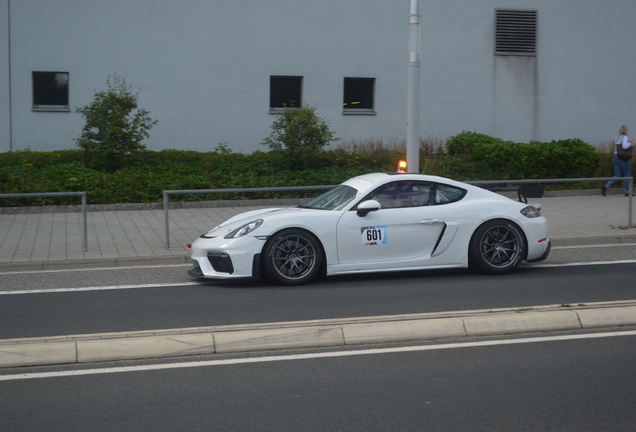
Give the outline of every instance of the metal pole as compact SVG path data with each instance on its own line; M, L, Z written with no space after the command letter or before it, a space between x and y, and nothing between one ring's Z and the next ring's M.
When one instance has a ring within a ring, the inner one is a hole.
M165 229L166 247L170 249L169 228L169 218L168 214L169 202L169 196L166 190L163 192L164 210L164 223Z
M82 216L83 220L82 225L83 223L83 246L84 252L88 252L87 243L87 197L85 192L82 192Z
M11 1L9 0L7 2L7 15L8 57L8 82L9 88L8 88L9 122L9 151L12 152L13 150L13 122L12 111L13 107L12 102L12 94L13 90L12 85L12 60L11 21Z
M409 56L407 86L407 132L406 155L409 172L419 172L419 144L420 132L419 128L420 108L420 76L421 72L420 55L420 39L421 35L420 22L421 18L420 9L420 0L410 0L409 40Z
M633 202L633 198L632 196L634 188L634 177L630 178L630 184L628 196L629 197L628 210L628 229L632 229L632 220Z

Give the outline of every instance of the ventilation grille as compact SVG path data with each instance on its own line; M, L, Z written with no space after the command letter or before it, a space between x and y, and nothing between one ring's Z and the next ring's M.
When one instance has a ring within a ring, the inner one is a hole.
M537 11L524 11L496 10L495 55L536 55L536 43Z

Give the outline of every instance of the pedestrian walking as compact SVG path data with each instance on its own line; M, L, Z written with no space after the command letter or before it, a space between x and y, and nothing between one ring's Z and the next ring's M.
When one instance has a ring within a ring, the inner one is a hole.
M614 177L631 177L631 155L625 156L625 153L633 152L633 144L628 135L628 127L624 125L619 128L619 135L614 142L614 155L613 159L614 171ZM612 186L615 182L614 180L610 180L602 187L601 192L603 196L606 196L608 188ZM629 180L624 182L625 186L625 196L629 196L631 192L631 185Z

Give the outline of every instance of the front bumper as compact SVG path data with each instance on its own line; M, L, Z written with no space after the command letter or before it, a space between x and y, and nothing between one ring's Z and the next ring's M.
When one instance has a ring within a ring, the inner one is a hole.
M220 238L199 238L192 245L192 256L193 268L188 271L189 276L199 279L239 279L260 277L260 252L265 242L254 237L247 236L238 239L228 240Z

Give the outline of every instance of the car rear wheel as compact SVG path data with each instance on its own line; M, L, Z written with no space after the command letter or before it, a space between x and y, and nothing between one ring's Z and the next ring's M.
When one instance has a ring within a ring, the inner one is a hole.
M512 272L519 264L523 257L525 246L525 241L520 229L516 224L506 220L494 220L485 223L478 228L471 241L470 248L470 254L471 262L482 272L488 274L506 274Z
M288 229L280 232L271 237L265 246L265 266L270 277L281 284L290 285L298 285L306 283L313 279L319 271L323 260L322 248L317 240L308 232L298 229Z

